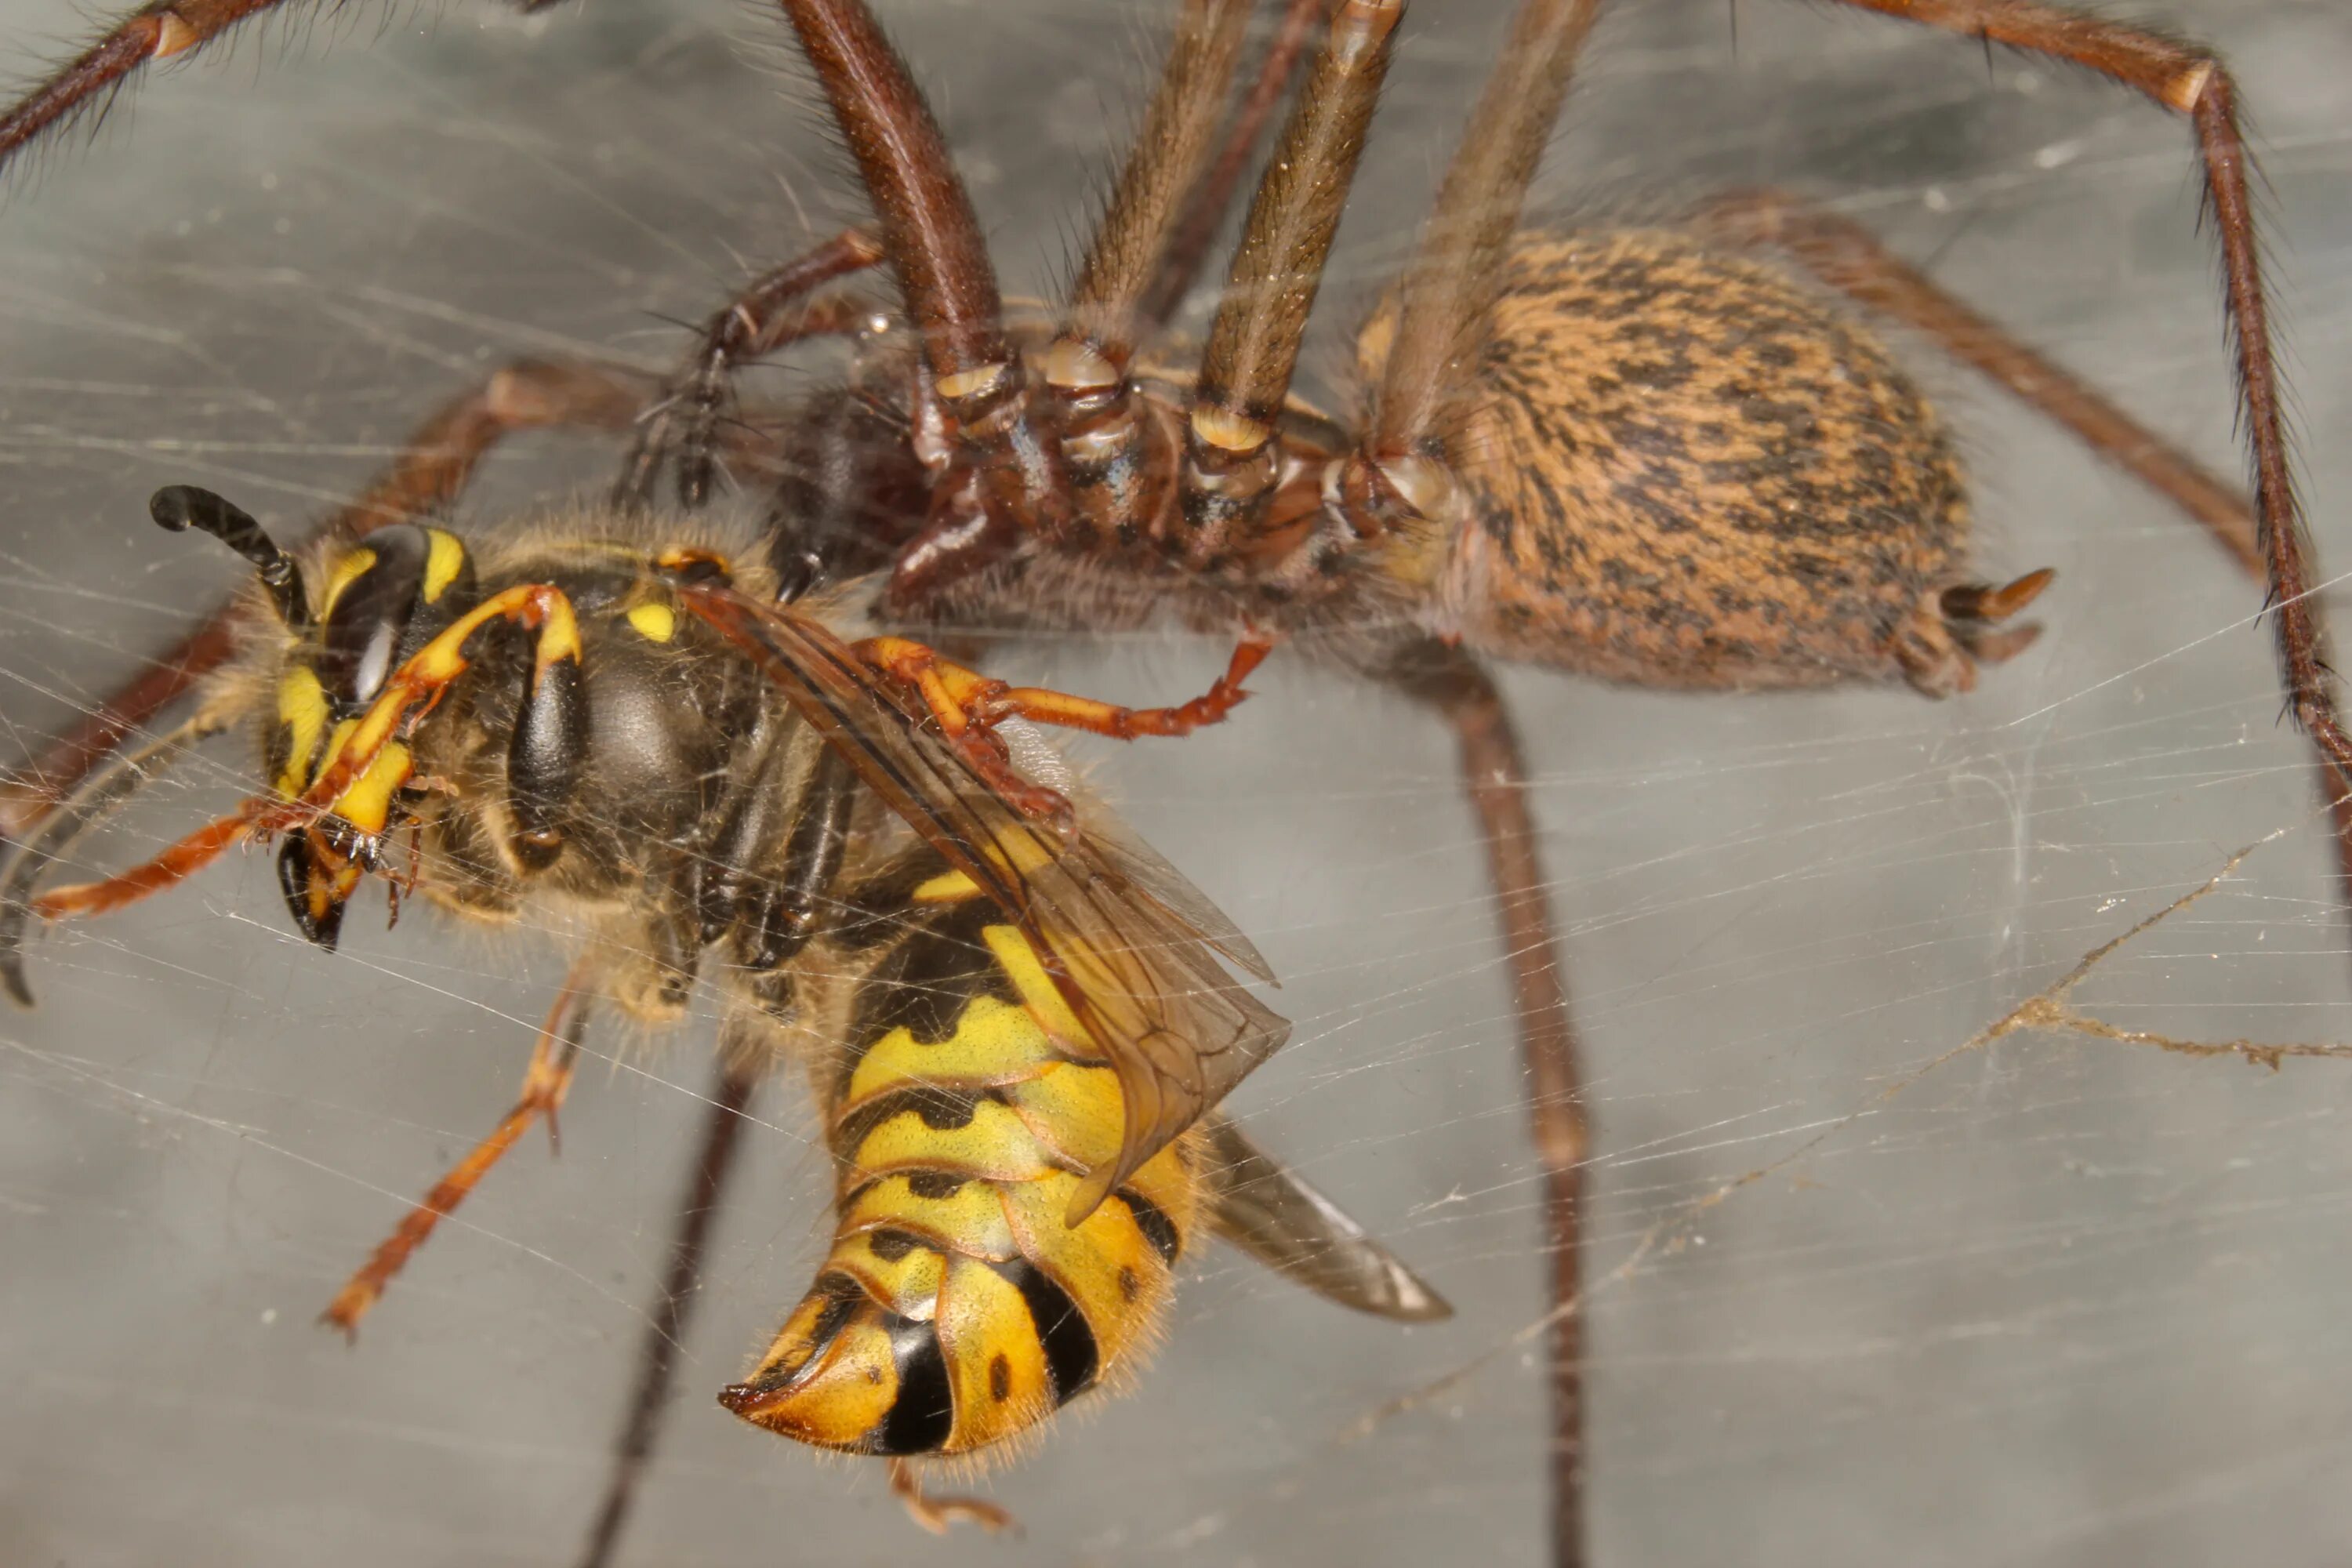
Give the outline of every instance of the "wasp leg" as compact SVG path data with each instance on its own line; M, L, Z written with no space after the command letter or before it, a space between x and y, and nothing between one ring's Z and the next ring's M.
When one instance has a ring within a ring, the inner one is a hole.
M1254 633L1238 642L1225 671L1204 695L1173 707L1129 709L1044 688L1014 688L945 659L925 645L897 637L877 637L856 645L857 651L877 668L918 692L944 731L953 738L1013 717L1127 741L1147 736L1181 737L1223 720L1249 695L1241 685L1275 647L1273 637Z
M322 531L333 537L355 539L383 525L445 508L457 499L489 450L507 434L557 426L626 430L647 391L626 374L580 364L525 361L508 365L437 411L415 432L402 453L352 503L331 518ZM0 797L0 837L20 838L45 816L52 802L71 789L134 731L191 689L204 676L226 663L234 649L235 604L225 605L47 748Z
M1018 1528L1013 1514L997 1505L973 1497L928 1497L922 1490L914 1466L903 1458L893 1458L887 1466L891 1493L901 1502L915 1523L934 1535L946 1535L953 1521L970 1521L992 1533Z
M31 901L32 913L46 921L110 913L178 883L211 863L230 847L247 838L284 826L275 819L288 808L283 804L258 797L243 802L237 811L197 828L147 863L100 881L55 889Z
M732 1172L746 1111L758 1083L758 1072L731 1064L723 1068L710 1100L702 1144L679 1210L661 1300L651 1315L639 1352L636 1379L627 1415L614 1450L604 1499L580 1561L580 1568L606 1568L625 1527L645 1463L652 1453L667 1401L678 1352L698 1291L701 1261Z
M1526 766L1503 695L1485 670L1459 650L1434 647L1393 676L1404 691L1435 707L1456 731L1465 787L1481 823L1512 979L1514 1004L1528 1079L1528 1111L1545 1184L1546 1245L1550 1265L1552 1563L1557 1568L1585 1563L1580 1242L1581 1168L1591 1136L1582 1108L1578 1051L1534 824L1528 810Z
M142 866L104 880L55 890L33 901L32 912L46 920L109 913L177 883L207 865L237 842L313 823L321 815L340 816L365 834L383 831L393 794L407 777L408 759L394 737L411 710L430 703L470 665L464 646L473 634L493 620L513 621L538 631L531 700L576 679L579 648L576 621L565 595L549 584L523 584L495 595L445 630L394 673L337 759L300 800L249 798L234 813L205 825Z
M1175 707L1134 710L1042 688L1014 688L946 659L926 645L896 637L871 637L854 646L856 653L886 676L916 695L948 737L989 784L1026 815L1040 818L1064 816L1069 804L1058 792L1031 784L1016 775L994 725L1011 717L1129 741L1144 736L1180 737L1223 719L1249 695L1241 685L1275 647L1274 638L1254 633L1238 643L1226 670L1204 695Z
M34 890L43 876L85 836L130 802L186 749L223 729L224 721L201 714L135 752L117 757L90 775L77 791L58 802L46 826L25 845L0 877L0 987L18 1005L28 1008L36 1005L24 975L22 946L26 926L34 910Z
M556 1135L558 1111L570 1087L588 1015L584 969L576 965L541 1026L518 1099L493 1131L445 1174L339 1291L319 1320L354 1338L360 1321L412 1255L541 1115L547 1119L551 1141Z

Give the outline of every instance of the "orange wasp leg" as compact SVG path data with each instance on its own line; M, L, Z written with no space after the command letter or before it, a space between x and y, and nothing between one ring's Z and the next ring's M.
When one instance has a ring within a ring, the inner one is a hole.
M248 798L236 812L199 828L150 861L105 880L56 889L33 901L32 910L45 921L111 912L182 881L246 838L264 837L333 814L366 834L383 831L393 794L409 779L404 752L394 768L377 767L413 708L429 708L470 665L463 647L475 632L492 621L508 620L537 632L532 689L557 665L579 659L577 623L566 595L550 584L522 584L494 595L448 626L397 670L333 761L298 800Z
M1254 631L1238 643L1226 670L1205 694L1178 706L1136 710L1042 688L1015 688L946 659L928 646L901 637L877 637L853 644L853 652L885 676L919 698L942 731L993 789L1031 818L1066 817L1069 804L1059 793L1019 778L993 726L1010 717L1128 741L1146 736L1180 737L1223 719L1249 695L1241 685L1275 647L1275 638Z
M1173 707L1131 709L1044 688L1015 688L945 659L927 646L903 637L880 637L856 643L855 651L876 668L919 695L946 734L959 738L973 728L985 730L1010 716L1128 741L1147 736L1181 737L1226 718L1249 694L1241 685L1275 647L1274 637L1255 632L1238 642L1226 670L1204 695Z
M495 1129L434 1185L339 1291L319 1321L340 1329L349 1340L356 1337L357 1325L411 1256L520 1138L536 1117L546 1118L551 1143L556 1137L558 1112L571 1084L588 1013L583 968L576 965L541 1026L517 1101Z
M43 921L110 913L178 883L215 860L231 847L256 834L269 831L273 813L284 805L256 797L244 802L236 812L205 825L178 841L151 861L111 878L53 890L32 900L30 910Z
M893 1458L888 1465L889 1486L893 1496L900 1501L914 1522L932 1534L945 1536L957 1520L971 1522L992 1533L1017 1528L1013 1516L998 1505L972 1497L928 1497L922 1490L914 1467L903 1458Z

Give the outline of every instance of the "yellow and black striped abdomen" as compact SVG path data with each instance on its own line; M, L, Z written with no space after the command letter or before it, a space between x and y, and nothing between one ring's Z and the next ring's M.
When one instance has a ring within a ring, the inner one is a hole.
M742 1417L807 1443L849 1452L897 1456L971 1453L1032 1428L1073 1397L1118 1373L1149 1343L1201 1207L1197 1147L1190 1136L1163 1151L1075 1229L1064 1222L1082 1173L1117 1154L1123 1123L1118 1079L1053 985L1027 940L956 878L918 889L929 904L861 986L859 1014L826 1110L830 1140L842 1172L835 1239L814 1285L746 1381L726 1391L721 1401Z

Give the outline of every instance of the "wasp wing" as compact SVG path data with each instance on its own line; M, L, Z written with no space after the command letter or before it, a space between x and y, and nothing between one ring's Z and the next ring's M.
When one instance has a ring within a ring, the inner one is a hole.
M1139 1168L1200 1119L1288 1037L1289 1025L1241 987L1214 958L1221 951L1262 975L1265 967L1253 947L1172 868L1093 809L1081 809L1075 826L1031 818L991 786L890 683L819 622L716 584L692 584L680 590L688 607L736 645L921 838L1003 910L1036 947L1072 1011L1119 1079L1125 1114L1118 1159L1087 1173L1066 1217L1075 1226Z
M1402 1321L1434 1321L1452 1316L1452 1306L1328 1198L1260 1150L1225 1118L1210 1117L1205 1129L1213 1192L1213 1225L1217 1233L1261 1262L1330 1300L1357 1310Z

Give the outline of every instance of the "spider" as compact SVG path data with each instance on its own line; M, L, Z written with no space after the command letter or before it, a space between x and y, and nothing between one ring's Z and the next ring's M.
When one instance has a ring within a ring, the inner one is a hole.
M1813 564L1743 606L1654 603L1617 627L1570 622L1539 542L1488 580L1528 591L1527 619L1489 618L1385 589L1400 561L1426 585L1461 586L1412 559L1432 539L1481 538L1464 513L1524 518L1546 505L1544 450L1474 407L1486 375L1547 395L1546 371L1461 352L1498 278L1526 310L1519 344L1579 313L1656 328L1622 293L1570 310L1546 293L1560 279L1630 274L1644 290L1689 269L1703 344L1729 335L1721 304L1747 283L1811 322L1797 285L1716 258L1759 245L1936 338L2160 488L2271 577L2294 710L2339 768L2347 752L2332 715L2284 464L2228 78L2199 52L2015 4L1852 4L2084 60L2196 121L2229 270L2264 534L2255 540L2238 500L2082 388L1911 275L1843 221L1770 195L1712 203L1689 220L1704 243L1658 233L1498 257L1594 5L1529 4L1397 299L1366 333L1368 379L1378 388L1360 421L1332 421L1286 399L1305 307L1285 280L1317 275L1354 163L1349 118L1368 114L1395 16L1383 5L1297 6L1308 80L1275 165L1309 174L1263 187L1202 373L1158 374L1148 324L1184 289L1183 252L1223 205L1199 171L1249 139L1221 110L1239 7L1192 6L1139 157L1124 176L1098 244L1061 320L1007 349L971 220L920 102L864 35L862 6L790 6L796 26L822 28L856 66L816 64L851 139L883 221L771 272L714 320L692 371L646 400L625 380L566 366L512 372L456 407L363 506L388 515L442 502L486 443L509 426L570 420L638 427L631 494L675 474L685 504L698 504L724 464L747 486L787 489L790 515L853 524L802 530L791 545L814 573L846 573L876 554L895 567L891 605L910 622L1119 627L1169 606L1184 621L1297 641L1426 697L1455 723L1490 837L1517 980L1565 1297L1573 1292L1575 1171L1580 1150L1568 1029L1507 717L1471 650L1657 684L1748 686L1898 678L1941 696L2017 644L2001 622L2042 585L2032 573L1999 584L1938 576L1961 552L1893 573L1904 590L1933 591L1916 620L1862 612L1868 636L1842 637ZM804 453L721 419L732 371L803 334L863 330L875 297L811 292L877 264L896 274L904 319L871 348L863 402L838 404L845 433L821 431L796 409L792 432L882 464L853 494L813 493ZM23 142L153 54L183 51L264 5L151 9L0 130L0 150ZM1924 412L1878 456L1933 480L1941 438ZM1723 636L1708 617L1779 615L1774 633ZM136 721L170 682L159 681L105 717L105 730ZM1562 1558L1581 1531L1562 1486ZM1122 489L1131 440L1142 496ZM1866 337L1844 366L1877 364ZM1696 624L1704 658L1674 640Z

